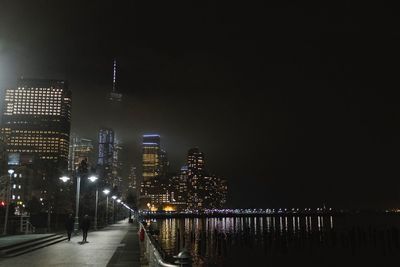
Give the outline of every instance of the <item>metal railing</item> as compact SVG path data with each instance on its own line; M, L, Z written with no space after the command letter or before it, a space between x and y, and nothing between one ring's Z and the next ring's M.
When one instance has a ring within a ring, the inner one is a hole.
M21 216L20 219L20 233L30 234L35 232L35 227L31 224L29 220L29 216Z
M191 267L191 259L190 255L186 249L183 249L178 255L173 257L176 259L174 264L165 261L165 257L161 249L157 243L151 235L143 225L142 223L139 224L140 228L139 233L143 230L144 231L143 250L144 257L146 258L149 267Z

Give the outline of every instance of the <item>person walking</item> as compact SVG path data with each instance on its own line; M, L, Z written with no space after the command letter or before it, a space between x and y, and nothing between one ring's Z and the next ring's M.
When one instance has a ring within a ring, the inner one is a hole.
M81 227L83 235L83 238L82 243L88 243L87 239L88 231L90 227L90 219L88 215L86 214L83 218L81 223Z
M67 233L68 237L68 241L70 241L71 237L71 234L73 230L74 226L74 219L72 215L73 214L69 214L65 222L65 226Z

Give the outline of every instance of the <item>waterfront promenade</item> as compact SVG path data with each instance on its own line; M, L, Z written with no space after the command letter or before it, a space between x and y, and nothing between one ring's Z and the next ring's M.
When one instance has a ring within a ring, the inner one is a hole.
M82 236L80 235L72 237L70 242L65 241L31 252L11 258L6 258L0 259L0 266L28 266L32 267L39 266L122 266L131 266L133 267L140 266L139 257L140 254L136 223L130 224L125 220L112 225L98 231L89 232L88 239L89 243L81 244Z

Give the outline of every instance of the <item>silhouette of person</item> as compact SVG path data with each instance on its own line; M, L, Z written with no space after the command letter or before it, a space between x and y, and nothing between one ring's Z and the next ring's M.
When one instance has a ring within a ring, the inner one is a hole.
M73 214L69 214L65 222L65 226L67 233L68 237L68 241L70 241L71 237L71 234L74 228L74 219L72 215Z
M83 218L81 223L81 227L83 235L83 238L82 243L87 243L87 239L88 231L90 227L90 219L88 215L86 214Z

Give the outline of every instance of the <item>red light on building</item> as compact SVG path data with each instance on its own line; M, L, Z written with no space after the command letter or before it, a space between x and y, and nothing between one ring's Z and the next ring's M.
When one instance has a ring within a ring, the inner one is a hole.
M0 206L4 206L3 207L5 206L5 202L3 201L2 201L0 202Z

